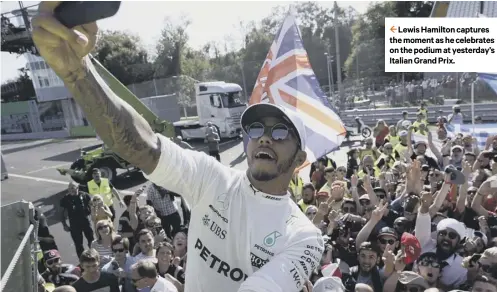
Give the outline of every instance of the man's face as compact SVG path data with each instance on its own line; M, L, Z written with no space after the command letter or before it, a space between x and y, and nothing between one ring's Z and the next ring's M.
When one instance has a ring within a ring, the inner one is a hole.
M383 150L384 148L384 153L387 155L391 155L393 151L393 148L392 144L388 143L387 144L386 143L384 147Z
M479 261L478 262L480 268L479 271L480 274L487 277L491 280L495 282L497 282L497 278L493 277L493 270L497 264L497 259L493 259L489 257L481 257Z
M150 279L140 276L137 269L136 268L132 268L131 271L131 280L136 288L138 289L142 289L151 286Z
M68 193L71 195L78 195L78 187L74 184L71 183L68 187Z
M472 165L475 163L476 159L477 158L473 155L465 155L464 158L465 161Z
M124 259L126 257L127 249L126 251L123 244L117 244L112 246L113 256L114 254L115 259L119 261Z
M369 169L371 172L373 169L374 161L372 157L368 156L369 157L365 157L363 160L364 169Z
M286 125L282 119L272 118L265 118L260 122L264 127L264 133L261 138L253 139L249 139L247 147L247 154L249 170L252 177L258 181L269 181L285 175L292 174L296 166L305 161L305 152L299 150L297 137L291 129L285 139L279 140L272 139L272 132L275 136L285 130L279 125ZM296 163L300 159L300 163ZM259 128L260 132L263 130Z
M435 258L425 257L427 258L424 258L418 263L418 267L419 273L422 277L430 283L434 283L439 278L440 274L440 264L439 264L437 259Z
M373 141L369 139L370 140L366 140L365 144L366 148L365 146L366 149L371 149L373 145Z
M452 158L456 161L458 162L461 161L463 157L462 150L458 148L454 148L452 151Z
M369 272L376 266L377 260L377 253L371 250L361 250L359 253L358 259L359 265L361 272Z
M100 171L95 171L97 172L93 172L92 176L95 181L98 182L99 182L101 178L101 174Z
M490 283L479 281L475 282L474 282L471 292L497 292L497 286Z
M495 150L497 150L497 138L494 138L492 141L492 148Z
M336 175L335 171L328 171L330 172L326 172L324 176L327 182L331 184L332 183L336 180Z
M394 236L390 235L382 235L382 236L378 238L378 246L379 246L381 251L384 252L387 246L387 245L391 245L395 247L398 245L398 241Z
M46 266L49 270L54 271L58 270L61 266L61 259L59 258L51 258L53 259L46 260L45 263Z
M151 234L147 233L148 234L141 235L139 239L139 246L143 254L150 252L154 247L154 239Z
M314 198L314 191L312 189L306 188L304 189L303 190L302 197L304 204L311 204L313 202Z
M424 144L421 144L417 145L417 146L415 150L418 155L424 155L426 151L426 146Z
M83 270L85 275L89 275L91 277L97 277L99 274L100 269L99 268L99 261L93 261L91 262L85 262L81 263L81 267Z
M342 213L345 214L349 213L351 214L355 214L357 213L357 209L355 205L351 202L346 202L348 203L344 203L342 207Z
M445 252L446 253L453 253L456 249L457 245L459 241L459 236L456 231L450 228L446 228L448 229L438 231L437 234L437 248L439 248Z

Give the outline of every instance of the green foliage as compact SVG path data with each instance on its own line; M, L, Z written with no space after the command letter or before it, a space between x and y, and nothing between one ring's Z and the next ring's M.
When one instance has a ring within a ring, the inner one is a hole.
M174 76L188 76L196 80L206 81L219 80L237 83L245 87L249 95L275 35L283 20L290 10L288 6L276 6L268 16L258 23L243 24L244 45L240 49L233 51L227 50L228 44L210 42L201 49L195 49L188 45L189 38L187 31L191 21L186 17L174 22L170 19L166 19L154 52L154 59L149 58L138 37L125 32L102 32L95 54L102 64L124 84L138 83L156 78L170 78ZM321 85L328 85L328 71L325 53L331 56L332 79L335 83L339 73L345 79L345 84L351 80L365 82L388 76L384 71L384 40L385 36L384 17L428 17L434 2L407 1L405 2L376 2L371 4L366 13L360 15L351 7L339 7L336 12L331 9L325 9L315 2L300 2L293 5L292 9L299 23L303 41L312 66ZM187 99L192 96L191 89L180 89L182 103L191 105L192 101ZM336 56L336 32L339 40L340 61ZM339 60L343 72L336 71L336 64ZM183 82L178 79L175 83L191 86Z
M11 102L24 101L34 99L36 95L34 87L28 72L29 72L29 68L19 68L19 75L13 80L8 81L2 84L2 90L1 94L2 102Z

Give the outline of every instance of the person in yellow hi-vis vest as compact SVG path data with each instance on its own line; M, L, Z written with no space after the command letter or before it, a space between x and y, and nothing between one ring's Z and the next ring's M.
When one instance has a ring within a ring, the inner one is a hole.
M303 186L304 184L303 179L299 176L298 172L296 172L290 182L289 186L289 190L295 201L296 202L298 202L302 197Z
M389 129L389 135L387 135L385 139L385 143L389 143L394 147L398 144L400 143L400 138L398 135L397 130L395 126L390 126Z
M94 168L92 172L93 179L87 183L88 191L91 196L98 195L102 196L105 205L108 206L112 213L112 222L115 218L115 209L113 205L113 197L117 198L121 207L124 207L125 205L117 190L113 186L107 178L102 178L100 170L98 168Z
M366 155L362 161L362 167L358 173L357 174L358 178L362 179L368 173L368 169L372 177L376 177L377 178L381 172L378 168L374 166L374 159L372 155Z
M426 107L424 106L426 106L425 102L422 102L419 109L418 108L418 113L421 113L423 116L422 120L426 125L427 123L428 115L428 111Z

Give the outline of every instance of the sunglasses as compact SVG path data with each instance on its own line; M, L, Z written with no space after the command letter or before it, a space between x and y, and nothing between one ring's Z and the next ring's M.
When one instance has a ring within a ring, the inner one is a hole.
M418 265L426 267L439 268L441 267L439 263L436 261L432 259L425 259L419 262L418 261Z
M97 229L100 230L107 228L109 228L109 226L107 225L100 225L102 226L98 226Z
M272 139L276 141L281 141L287 139L289 135L290 129L288 126L282 123L278 123L271 127L267 127L259 122L255 122L247 127L246 131L248 136L252 139L258 139L262 137L268 130Z
M383 149L388 150L393 150L393 148L391 147L386 147Z
M382 193L378 193L376 194L379 199L385 199L386 195L387 194Z
M441 230L443 231L439 231L438 235L444 237L448 236L449 238L449 239L453 240L457 238L458 236L458 234L454 232L448 232L445 230Z
M308 212L305 214L310 215L316 215L317 212Z
M374 144L372 143L367 143L364 145L368 145L369 146Z
M114 254L115 253L120 252L121 253L125 252L125 249L123 248L119 248L121 249L113 249Z
M413 286L409 287L405 287L402 291L409 292L421 292L425 290L425 289L418 286Z
M396 242L395 241L394 239L387 239L389 240L382 238L380 238L378 239L381 244L387 244L392 245Z
M343 207L342 210L344 213L352 213L356 212L356 208L354 207Z
M365 206L370 205L370 200L360 200L360 202L361 206Z
M45 262L47 263L45 264L50 265L60 262L60 258L52 258L54 259L50 259Z

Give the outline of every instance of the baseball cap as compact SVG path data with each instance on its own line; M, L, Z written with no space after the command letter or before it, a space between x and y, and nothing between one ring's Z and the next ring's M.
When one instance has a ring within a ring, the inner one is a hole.
M404 130L402 130L399 134L400 137L406 137L408 134L408 132Z
M301 150L305 150L306 146L306 133L304 124L302 120L297 113L287 109L281 106L268 103L259 103L250 106L242 113L241 120L241 125L243 130L247 135L246 129L249 125L255 122L260 122L262 118L269 117L274 117L283 119L291 125L296 131L300 142Z
M405 254L405 258L404 261L406 265L413 263L420 256L421 252L421 248L419 240L413 235L409 233L406 232L402 234L401 239L401 245L404 249Z
M393 236L393 237L398 239L398 236L395 230L396 229L394 229L390 227L385 227L381 228L378 234L378 237L385 236L383 235Z
M459 171L452 165L450 165L445 168L445 173L451 174L450 175L450 183L457 185L461 185L465 183L466 182L466 178L464 174L460 171Z
M407 285L414 285L422 287L426 289L430 288L430 286L427 282L422 276L417 273L410 271L404 271L400 273L398 281L402 284Z
M59 258L61 257L59 251L54 249L50 250L49 250L44 253L44 260L47 261L54 259Z
M336 277L323 277L319 279L315 282L315 283L312 290L314 292L345 292L345 288L340 278Z

